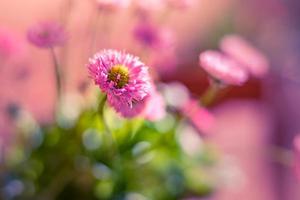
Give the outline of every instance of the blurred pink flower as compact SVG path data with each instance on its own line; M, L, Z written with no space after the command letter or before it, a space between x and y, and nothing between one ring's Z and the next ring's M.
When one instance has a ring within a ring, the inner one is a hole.
M151 121L157 121L163 118L166 114L166 108L164 100L160 93L158 93L155 89L150 95L148 101L147 99L147 104L144 113L145 118Z
M169 29L165 27L162 28L157 26L151 22L147 19L143 19L134 27L133 34L134 38L143 45L147 47L152 48L159 50L166 50L166 51L173 47L175 43L175 38L173 32Z
M63 27L59 24L55 22L43 22L33 26L28 30L27 37L29 41L30 42L34 45L41 48L50 48L63 45L66 40L66 34Z
M228 35L223 38L220 44L220 46L221 50L229 56L241 63L253 76L258 77L262 77L268 72L269 68L269 64L267 58L258 49L254 47L247 41L240 36L236 35Z
M212 113L211 113L206 109L205 108L200 106L198 101L194 99L191 99L185 103L181 109L181 113L182 112L184 116L186 116L197 129L202 133L207 134L211 133L213 128L215 124L215 118Z
M97 5L100 10L107 11L114 11L118 9L125 8L126 8L130 5L131 1L132 0L96 0Z
M133 34L134 38L143 45L147 47L153 47L157 45L159 43L158 28L156 27L147 20L142 20L134 27Z
M132 55L114 50L104 50L94 55L94 57L89 60L88 68L91 77L100 88L104 92L108 95L108 102L119 112L125 117L131 117L137 114L126 114L130 111L139 110L139 102L143 100L149 95L152 89L151 80L150 76L148 72L148 67L143 63L139 60L139 58Z
M202 68L211 76L216 79L226 84L239 85L241 85L248 80L248 74L246 70L244 69L234 60L228 57L217 51L209 50L208 51L202 52L199 57L199 63Z
M173 107L178 110L184 107L190 99L190 94L188 89L186 86L179 82L172 82L165 85L164 84L163 90L163 94L166 101L167 105Z

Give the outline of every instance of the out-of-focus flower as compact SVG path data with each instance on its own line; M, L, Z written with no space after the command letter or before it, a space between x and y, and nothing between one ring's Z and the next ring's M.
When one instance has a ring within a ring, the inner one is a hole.
M159 93L155 90L150 95L148 101L147 99L147 104L144 113L145 118L151 121L157 121L163 118L166 114L166 109L164 100L161 94Z
M27 37L29 41L30 42L34 45L41 48L50 48L63 45L67 38L66 33L64 29L59 23L53 22L43 22L33 26L28 30Z
M194 2L195 4L195 1L193 0L166 0L169 5L169 6L180 9L184 9L189 7L193 5Z
M221 41L220 46L221 50L228 55L242 64L253 76L258 77L262 77L268 72L269 68L269 64L267 58L258 49L254 47L247 41L240 36L236 35L229 35L224 37Z
M99 9L99 10L108 11L114 11L118 9L126 8L130 5L131 1L132 0L96 0L97 5Z
M4 62L11 60L13 58L19 57L24 51L24 48L22 44L23 44L11 31L1 28L0 31L0 61L1 63Z
M207 134L211 133L215 123L215 119L212 113L211 113L206 109L205 108L200 106L198 101L193 99L188 100L186 103L181 109L181 111L192 123L201 133Z
M119 112L126 117L132 117L139 113L143 108L140 103L143 100L151 93L152 89L151 79L148 71L148 67L143 63L139 60L139 58L132 55L114 50L104 50L94 55L89 61L88 67L90 76L100 88L104 92L108 95L108 102ZM137 111L132 113L127 113L130 111Z
M199 59L199 63L202 68L211 76L216 79L226 84L239 85L241 85L248 80L248 75L247 71L240 66L236 61L228 57L217 51L209 50L200 54Z
M164 84L163 90L163 94L167 104L168 105L177 109L181 109L184 105L186 105L190 98L190 96L188 88L182 84L178 82L172 82L165 85Z
M174 46L175 40L175 38L173 33L170 29L163 27L165 28L161 28L157 26L156 26L148 20L142 20L134 27L133 34L134 38L143 45L147 47L161 50L165 50L169 49Z
M159 43L158 30L154 25L148 22L148 20L143 20L143 21L138 23L134 28L133 33L134 38L143 45L148 47L152 47L157 45Z

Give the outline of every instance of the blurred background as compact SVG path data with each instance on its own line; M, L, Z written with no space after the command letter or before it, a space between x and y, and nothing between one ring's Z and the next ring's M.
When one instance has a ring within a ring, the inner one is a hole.
M300 131L300 70L299 66L300 56L300 2L296 0L254 0L250 1L236 0L196 0L188 7L161 11L158 7L147 7L150 11L141 10L142 14L135 11L132 6L113 13L98 15L96 2L89 0L29 0L25 2L20 0L1 0L0 5L0 36L7 34L14 38L14 44L9 48L0 40L0 138L1 156L5 153L5 148L15 141L15 130L10 114L12 104L23 108L30 112L39 123L46 123L52 120L55 98L55 88L51 57L47 50L37 48L29 43L26 38L28 28L39 21L55 20L64 24L69 35L65 48L57 50L65 75L65 90L71 93L90 86L86 66L89 56L103 48L114 48L127 51L139 56L149 65L153 63L138 44L133 36L134 26L140 22L137 16L151 11L151 21L156 25L166 27L173 31L176 47L173 52L157 62L159 80L166 83L174 81L179 81L189 88L193 95L200 96L208 86L209 83L205 74L198 65L198 54L207 49L217 49L222 36L233 33L241 35L264 53L271 63L269 73L263 78L251 78L244 86L231 86L221 91L216 100L209 107L217 119L217 128L210 134L209 139L224 155L225 163L236 168L235 172L227 175L231 177L231 182L218 189L211 199L224 200L300 200L299 181L293 170L293 139ZM96 25L98 36L95 49L90 51L90 42L85 39L91 36ZM4 62L4 58L10 58L9 62ZM164 54L156 51L150 53ZM227 166L222 166L225 171Z

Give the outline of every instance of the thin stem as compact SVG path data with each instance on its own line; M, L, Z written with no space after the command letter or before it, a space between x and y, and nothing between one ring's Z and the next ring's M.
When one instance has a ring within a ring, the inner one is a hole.
M57 98L57 108L58 108L60 101L62 93L62 73L60 69L57 57L53 48L50 48L50 50L54 66L56 82Z
M220 89L220 87L218 83L214 81L214 82L211 83L209 87L204 93L201 97L200 100L202 105L204 106L208 106L212 104L216 97Z
M102 121L105 129L105 132L109 133L111 132L109 128L108 124L105 118L104 111L105 106L107 98L107 95L103 96L99 103L98 108L98 114L99 112L101 119L102 117Z
M111 132L107 122L104 114L104 110L107 98L107 95L106 95L100 100L98 108L98 113L99 113L103 123L105 130L105 135L108 140L108 147L111 147L112 151L111 151L115 165L118 169L122 166L120 150L118 146L117 140L114 136L112 130Z

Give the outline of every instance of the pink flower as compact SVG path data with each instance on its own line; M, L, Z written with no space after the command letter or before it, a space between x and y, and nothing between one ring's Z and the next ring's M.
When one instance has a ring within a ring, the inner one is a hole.
M136 57L132 55L114 50L104 50L94 55L89 61L88 67L90 76L100 88L104 92L108 95L108 102L119 112L126 117L131 117L136 115L142 108L140 110L140 102L144 100L150 93L152 89L151 80L150 76L148 72L148 67L143 63ZM135 111L132 114L128 112Z
M130 5L131 1L132 0L97 0L96 2L98 6L99 9L105 11L114 11L118 9L125 8L126 8Z
M147 101L146 107L144 113L145 118L151 121L157 121L163 118L166 114L166 108L164 100L160 93L159 94L156 90L152 92Z
M148 96L139 101L134 102L130 105L127 104L129 103L123 102L118 96L114 96L109 94L108 93L107 98L109 105L115 109L117 113L118 113L123 117L127 118L131 118L139 116L141 116L146 106L146 103L148 99Z
M246 70L242 68L239 64L232 59L228 57L217 51L208 50L200 54L199 59L199 63L202 68L211 76L215 79L216 79L226 84L239 85L240 85L247 81L248 77L248 74Z
M172 82L165 85L164 84L163 90L163 94L166 101L167 105L174 108L178 110L184 107L190 99L190 93L187 87L181 83L179 82Z
M122 101L117 97L113 97L110 95L108 95L108 101L111 106L119 113L124 117L129 118L135 117L140 116L138 117L143 117L150 121L156 121L162 119L165 115L165 106L164 101L162 97L156 90L154 85L152 85L151 91L148 96L147 96L143 99L140 101L135 102L130 106Z
M166 51L174 46L175 42L175 38L173 33L170 29L166 28L161 28L157 26L156 26L148 20L146 19L147 20L142 20L134 27L133 34L134 38L143 45L150 48L154 48L160 50L166 50Z
M63 45L66 39L66 34L63 27L59 24L54 22L44 22L37 24L29 29L27 35L28 40L34 45L41 48L50 48Z
M224 53L225 53L242 64L253 76L257 77L261 77L265 75L268 71L269 68L269 64L267 58L263 55L264 54L254 47L247 41L241 37L237 35L229 35L225 37L224 37L221 42L220 47Z
M211 113L206 109L205 108L200 106L198 101L193 99L191 99L185 103L181 109L181 113L182 112L184 116L186 116L197 129L202 133L207 134L211 133L213 126L214 128L215 122L215 118L212 113Z

